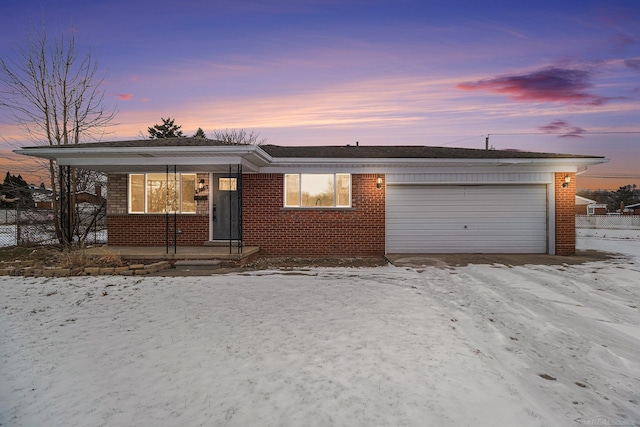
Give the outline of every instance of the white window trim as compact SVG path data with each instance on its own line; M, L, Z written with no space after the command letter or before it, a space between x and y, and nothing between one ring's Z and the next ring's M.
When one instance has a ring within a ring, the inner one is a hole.
M148 173L131 173L127 175L127 213L133 215L166 215L166 212L147 212L147 177ZM131 200L132 192L131 177L134 176L143 176L143 204L144 208L142 212L138 211L132 211L132 205ZM194 181L197 185L197 174L193 173L176 173L179 177L179 191L178 198L179 208L176 214L183 215L195 215L197 212L197 208L192 212L182 212L182 175L192 175L195 177ZM174 212L167 212L173 216Z
M283 186L284 190L283 195L283 207L286 209L313 209L317 210L326 209L350 209L352 206L352 174L348 173L287 173L283 175ZM333 175L333 206L302 206L302 175ZM338 175L344 175L349 176L349 186L348 205L337 206L337 191L336 184ZM287 205L287 176L298 175L298 192L299 196L298 205Z

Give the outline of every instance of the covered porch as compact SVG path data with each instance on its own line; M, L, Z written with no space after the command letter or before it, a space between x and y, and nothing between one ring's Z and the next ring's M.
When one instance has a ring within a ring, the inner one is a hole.
M228 145L215 141L197 138L170 138L147 141L119 141L59 147L32 147L21 150L23 154L54 160L63 168L78 168L103 172L107 175L107 216L109 249L116 248L128 257L133 247L140 247L135 251L138 259L195 259L226 255L231 259L240 257L249 250L243 243L242 204L242 179L244 174L255 173L269 162L270 157L256 146L242 145Z

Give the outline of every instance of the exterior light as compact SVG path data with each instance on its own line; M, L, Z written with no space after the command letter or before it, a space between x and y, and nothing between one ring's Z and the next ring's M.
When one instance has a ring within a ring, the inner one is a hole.
M571 176L567 174L568 175L565 175L564 181L562 185L563 188L567 188L569 185L571 181Z
M376 181L376 189L380 190L382 187L383 179L381 175L378 175Z
M204 184L206 183L204 179L200 179L198 183L196 191L194 196L194 200L207 200L208 198L207 191L208 193L208 186Z

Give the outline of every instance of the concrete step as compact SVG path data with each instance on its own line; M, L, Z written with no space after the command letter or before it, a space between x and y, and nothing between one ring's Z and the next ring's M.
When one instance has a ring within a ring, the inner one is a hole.
M214 270L220 267L222 263L220 260L179 260L174 263L174 268L180 270Z
M205 247L229 247L229 241L227 240L220 240L218 241L205 241L204 244ZM234 239L231 243L232 248L237 248L238 246L238 241Z

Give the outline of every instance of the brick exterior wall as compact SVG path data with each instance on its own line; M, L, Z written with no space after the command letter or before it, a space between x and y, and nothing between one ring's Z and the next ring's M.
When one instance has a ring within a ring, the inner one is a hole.
M117 215L107 216L108 238L108 245L137 246L164 246L166 242L166 215L148 215L132 214L130 215ZM209 215L191 215L177 215L177 229L182 231L177 236L177 246L202 246L209 238ZM169 244L173 246L174 228L174 216L169 214Z
M243 179L242 199L243 221L243 241L246 246L259 246L262 255L325 256L366 256L383 255L385 251L385 185L380 190L376 189L376 174L352 174L352 207L348 209L329 208L317 209L283 208L284 179L282 174L244 174ZM127 174L109 174L107 211L108 245L161 246L165 244L166 219L164 215L152 215L128 214L127 199ZM567 188L562 187L566 173L555 173L555 209L556 255L575 255L575 173L568 173L572 180ZM182 231L177 236L177 244L181 246L199 246L209 239L209 200L197 201L197 214L177 215L177 228ZM169 217L170 244L173 244L173 215ZM203 178L208 182L208 174L198 174L197 179Z
M137 246L164 246L166 242L166 216L162 214L128 214L128 178L126 174L108 174L107 180L108 192L107 211L108 245ZM209 240L209 200L197 200L196 205L196 214L182 214L176 216L176 228L182 232L177 235L177 246L202 246L204 242ZM169 242L173 246L174 228L174 216L169 214ZM203 178L208 185L208 174L197 174L197 180Z
M376 174L352 174L352 207L348 209L339 209L335 208L321 209L283 208L284 179L282 174L251 174L243 176L242 204L243 208L243 242L249 246L259 246L262 255L329 256L364 256L383 255L385 251L385 189L376 189Z
M555 173L555 235L556 233L555 247L556 255L561 255L566 256L575 254L575 244L576 240L575 219L576 210L575 206L576 184L575 173ZM567 174L571 177L571 181L566 188L561 187Z
M108 196L107 205L107 216L112 215L124 215L128 213L127 196L128 196L127 189L128 182L126 174L107 174L107 192Z

